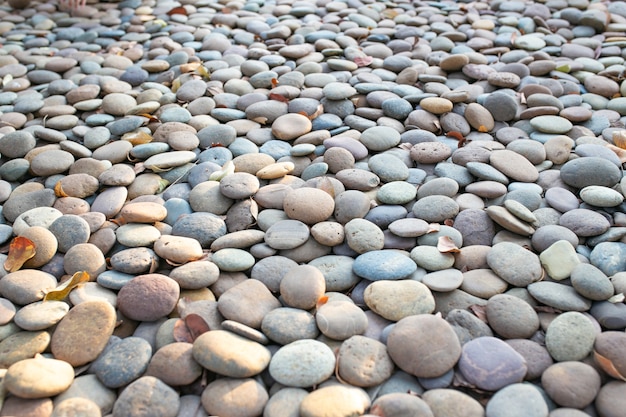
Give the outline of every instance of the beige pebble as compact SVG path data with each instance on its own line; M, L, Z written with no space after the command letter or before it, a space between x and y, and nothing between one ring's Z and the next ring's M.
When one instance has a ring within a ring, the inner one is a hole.
M199 242L195 239L181 236L163 235L156 240L154 244L154 251L161 257L169 261L180 264L199 259L203 254L202 248Z
M450 100L438 97L429 97L420 101L420 106L425 110L434 114L441 114L446 113L451 111L453 107L453 104Z
M283 201L283 208L288 217L295 220L299 220L307 224L315 224L319 222L327 220L333 213L335 207L335 203L333 197L325 191L317 188L301 187L287 193Z
M3 380L4 386L8 391L17 396L23 398L42 398L54 396L64 391L70 386L74 379L74 370L71 364L64 361L56 359L50 359L42 357L34 357L36 358L27 359L20 361L10 366Z
M273 163L262 168L256 172L256 176L261 179L275 179L283 177L293 172L296 166L291 162L276 162L278 163Z

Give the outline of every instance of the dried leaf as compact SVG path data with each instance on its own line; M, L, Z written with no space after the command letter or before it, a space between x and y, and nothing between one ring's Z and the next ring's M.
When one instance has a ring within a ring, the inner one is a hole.
M541 313L558 314L562 313L562 310L557 309L552 307L546 306L535 306L534 309L537 313Z
M191 333L184 320L178 319L175 324L173 330L173 336L175 341L180 342L189 343L193 343L194 339Z
M189 63L183 64L179 66L181 74L182 73L187 73L195 71L201 66L201 62L191 62Z
M133 145L137 145L149 143L153 140L153 137L149 134L145 132L140 130L141 131L136 131L127 133L123 135L121 139L129 142Z
M276 78L272 78L271 81L272 88L276 88L279 84L278 80Z
M89 273L85 271L80 271L74 274L72 278L60 285L54 290L49 291L44 297L44 301L61 301L65 299L74 288L81 284L89 281L90 277Z
M60 198L63 197L68 197L69 195L64 192L61 181L57 181L57 182L54 187L55 196Z
M370 65L373 61L373 58L370 56L365 56L363 57L355 57L353 61L358 67L362 67Z
M618 371L613 363L610 359L603 356L594 350L594 357L596 361L605 372L612 377L619 380L626 381L626 377L624 376Z
M625 295L622 293L618 293L611 297L606 301L608 301L615 304L624 302L625 298Z
M321 296L318 300L316 304L316 309L318 309L322 306L328 302L329 297L327 296Z
M622 149L626 149L626 130L617 130L619 131L614 131L612 135L612 139L615 145L620 148Z
M457 253L461 252L459 248L456 245L450 236L440 236L438 239L437 249L442 253Z
M448 137L452 137L458 140L459 142L464 141L465 141L465 137L463 136L461 132L457 131L450 131L446 133L447 138Z
M289 99L284 96L280 94L274 93L270 93L269 95L269 99L282 102L284 103L288 103L289 101Z
M34 242L25 237L18 236L11 241L7 258L4 263L4 268L9 272L14 272L20 269L26 261L35 256L36 252L36 247Z
M259 116L257 117L252 119L252 121L256 122L262 125L265 125L267 122L268 118L263 116Z
M488 323L486 312L486 308L485 306L477 305L473 305L468 308L474 313L474 315L482 321L486 323Z
M430 223L429 226L429 228L426 233L428 234L429 233L438 232L440 229L440 225L437 223Z
M626 149L623 149L617 146L610 144L605 145L610 149L617 155L620 160L621 164L626 163Z
M445 219L443 223L445 223L443 224L449 227L452 227L454 224L454 220L452 219Z
M171 9L171 10L167 12L167 15L171 16L176 14L187 15L187 11L184 7L178 6L180 7L175 7Z
M484 125L480 125L478 129L479 132L483 133L487 133L489 131Z
M197 314L192 313L187 315L184 319L186 325L194 340L199 336L204 333L211 331L207 323L204 318Z

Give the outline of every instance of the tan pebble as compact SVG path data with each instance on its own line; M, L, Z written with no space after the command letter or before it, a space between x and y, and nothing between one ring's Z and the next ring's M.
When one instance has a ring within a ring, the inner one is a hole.
M20 270L6 274L0 281L0 293L15 304L24 305L42 300L45 294L57 286L57 280L53 275L39 270L31 269L22 269Z
M334 213L335 203L333 197L325 191L317 188L303 187L287 193L283 201L283 208L288 217L292 219L299 220L307 224L315 224L328 219Z
M410 156L412 160L422 164L434 164L445 160L452 154L452 150L446 144L439 142L421 142L413 146L410 151Z
M84 365L96 359L104 349L115 327L117 319L115 309L108 301L87 301L73 307L65 317L58 324L53 334L50 347L53 354L57 358L65 361L74 366Z
M490 162L492 166L510 178L516 181L533 183L539 178L539 172L531 162L523 156L514 151L506 150L499 150L491 153L490 158Z
M436 114L442 114L451 111L453 107L453 103L449 100L443 98L437 97L429 97L420 101L420 106L425 110L431 113Z
M26 359L16 363L9 367L3 381L6 389L13 394L22 398L43 398L55 396L66 390L70 386L74 379L74 369L70 364L62 360L37 357L36 358Z
M75 398L69 398L58 403L55 407L51 417L87 417L85 416L94 417L101 417L102 413L100 407L93 401L86 398L77 397Z
M315 224L311 228L311 234L317 242L323 245L331 247L341 244L344 240L345 236L345 232L342 224L330 221L326 221Z
M180 264L199 259L203 254L202 248L199 242L195 239L181 236L163 235L156 240L154 244L154 251L161 257L169 261Z
M546 152L546 158L556 165L560 165L563 164L569 160L571 152L575 144L574 140L567 136L561 135L550 138L544 145Z
M133 223L151 223L164 220L167 215L167 210L162 204L151 202L137 202L125 205L121 210L119 214L126 222Z
M304 310L308 310L316 306L317 302L324 294L326 290L325 280L324 276L317 267L309 265L299 265L289 269L280 282L280 293L285 302L288 306Z
M291 162L278 162L267 166L263 168L256 172L256 176L261 179L275 179L283 177L291 173L295 169L295 165Z
M25 359L32 358L37 354L42 353L48 348L51 337L49 333L45 331L30 332L28 331L20 331L5 338L0 344L0 367L5 369L13 364Z
M468 56L464 54L454 54L444 58L439 65L441 69L447 72L453 72L461 70L463 66L469 64L470 60Z
M524 236L532 235L535 230L533 227L517 218L505 208L500 206L491 206L487 207L486 211L490 218L504 228L514 233Z
M50 398L28 399L21 398L14 396L9 396L4 402L0 416L13 416L36 417L50 417L53 411L53 403ZM95 416L99 417L101 416L97 415Z
M308 117L295 113L290 113L278 117L272 125L272 134L277 138L283 140L292 140L310 132L312 128L312 124Z
M467 121L474 129L487 132L491 131L495 126L495 122L492 115L486 108L481 105L477 103L471 103L466 107L464 115Z

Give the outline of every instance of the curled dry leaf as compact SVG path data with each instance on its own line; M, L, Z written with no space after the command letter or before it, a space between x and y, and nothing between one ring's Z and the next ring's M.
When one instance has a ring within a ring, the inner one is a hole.
M9 272L14 272L20 269L26 261L35 256L36 252L36 247L34 242L25 237L17 236L11 241L7 258L4 263L4 268Z
M486 308L485 306L477 305L473 305L468 308L474 313L474 315L482 321L486 323L488 323L486 312Z
M209 326L202 316L192 313L185 316L184 320L186 325L194 340L202 334L210 331Z
M430 223L429 226L429 228L426 233L431 233L438 232L440 229L440 225L437 223Z
M594 350L594 357L596 361L605 372L612 377L619 380L626 382L626 377L619 372L611 360L600 354Z
M64 197L68 197L69 195L65 193L62 187L61 181L57 181L57 182L54 187L55 196L59 198Z
M153 137L149 134L143 131L136 131L127 133L122 136L122 140L128 141L133 145L137 145L149 143L153 140Z
M621 149L626 149L626 130L618 130L613 132L612 139L614 144Z
M373 58L370 56L365 56L363 57L355 57L353 61L357 66L362 67L370 65L373 61Z
M85 271L80 271L74 274L72 278L60 285L55 289L48 292L44 297L44 301L61 301L65 299L74 288L81 284L89 281L90 277L89 273Z
M620 160L621 164L626 163L626 149L623 149L617 146L610 144L605 145L610 149L617 155Z
M442 253L459 253L460 249L458 248L450 236L440 236L438 239L437 249Z
M176 342L193 343L194 339L184 320L179 319L174 323L173 333L173 337Z
M328 302L329 297L327 296L321 296L318 300L316 304L316 309L318 309L322 306Z

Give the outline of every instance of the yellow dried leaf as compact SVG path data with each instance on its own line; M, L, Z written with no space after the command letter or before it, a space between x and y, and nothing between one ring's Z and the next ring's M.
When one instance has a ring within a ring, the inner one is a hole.
M614 144L618 147L622 149L626 149L626 130L622 130L618 131L614 131L612 137Z
M85 271L79 271L74 274L71 279L68 280L60 285L55 289L48 292L44 297L44 301L48 301L52 300L57 301L61 301L65 299L74 288L81 284L89 281L90 277L89 273Z
M4 263L4 268L9 272L14 272L19 270L25 262L35 256L36 252L36 247L34 242L25 237L17 236L11 241L7 258Z
M438 239L437 249L442 253L459 253L460 249L458 248L450 236L440 236Z
M483 133L487 133L488 131L488 130L484 125L480 125L478 129L479 132Z
M137 145L149 143L153 140L153 137L149 134L143 131L135 131L127 133L122 136L122 140L128 141L133 145Z
M65 193L62 187L61 181L59 181L55 184L54 189L55 195L60 198L63 197L68 197L69 195Z

